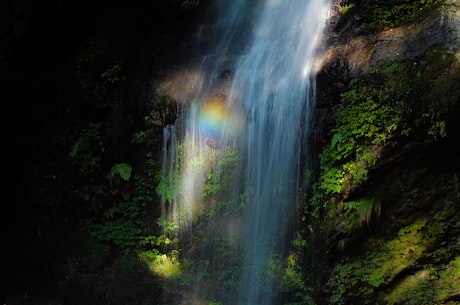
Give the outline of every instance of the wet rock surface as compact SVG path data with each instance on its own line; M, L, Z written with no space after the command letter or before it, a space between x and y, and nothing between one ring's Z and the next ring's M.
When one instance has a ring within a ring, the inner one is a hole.
M460 139L458 121L459 95L451 81L458 78L458 67L460 44L460 9L457 1L447 1L430 11L416 21L399 27L365 34L360 30L360 16L356 14L334 19L329 28L330 34L322 64L317 76L318 93L316 106L312 124L319 150L330 145L336 122L335 114L341 102L341 94L350 90L359 90L359 85L353 87L349 84L355 79L364 86L379 83L380 71L376 71L379 62L385 61L395 69L413 66L426 65L426 69L414 75L418 80L417 86L429 88L425 90L395 85L394 92L404 87L406 96L400 100L409 100L418 106L404 105L407 112L414 110L410 123L411 136L400 138L391 145L386 145L379 154L379 161L369 173L369 179L362 185L346 195L341 194L325 204L325 213L335 214L328 226L326 222L328 216L322 216L322 235L316 240L324 240L323 252L328 253L322 266L324 291L322 304L458 304L460 287L460 259L458 215L458 178L460 174L459 159L453 148ZM331 208L342 200L346 202L356 202L369 198L378 198L378 213L368 224L350 231L346 231L346 218L339 209ZM448 135L434 140L427 131L436 121L448 124ZM421 117L433 115L433 121L422 123ZM447 64L441 62L446 58L452 58ZM398 79L393 79L390 84L398 84ZM414 96L406 92L421 92ZM389 73L385 77L399 75Z

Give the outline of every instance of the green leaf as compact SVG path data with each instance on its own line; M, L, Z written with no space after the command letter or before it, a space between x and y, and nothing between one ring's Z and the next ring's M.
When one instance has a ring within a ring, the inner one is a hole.
M77 156L79 149L80 141L77 141L72 147L70 155L71 158L75 158Z
M336 146L334 145L336 145L339 140L340 142L341 137L339 133L335 133L332 138L331 142L331 146L334 147Z
M111 170L110 175L112 178L116 176L117 174L120 175L121 178L126 181L130 181L129 180L131 176L132 168L130 164L126 163L118 163L113 166Z

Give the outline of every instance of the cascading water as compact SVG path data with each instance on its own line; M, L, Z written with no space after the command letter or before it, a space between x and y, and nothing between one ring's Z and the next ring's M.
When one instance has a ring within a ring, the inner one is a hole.
M165 129L164 177L168 177L171 193L162 210L165 220L177 224L183 270L182 288L189 291L189 305L204 299L222 304L269 305L276 302L279 280L275 267L283 262L289 225L298 222L299 187L302 169L301 160L306 148L302 144L307 132L310 112L314 99L313 66L319 41L326 22L326 13L330 5L329 0L307 0L221 1L215 3L216 11L225 14L216 25L219 39L203 58L200 67L202 77L192 100L184 101L186 108L176 124Z

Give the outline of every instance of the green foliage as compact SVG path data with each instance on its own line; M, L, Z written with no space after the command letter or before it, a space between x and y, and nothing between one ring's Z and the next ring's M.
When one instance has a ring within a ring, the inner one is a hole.
M88 232L90 236L101 241L108 241L112 242L117 246L121 248L125 253L129 253L138 243L138 237L142 232L142 222L139 220L125 219L121 218L113 219L111 215L109 214L107 219L102 223L84 223L84 229Z
M307 241L301 236L299 232L297 232L295 237L292 241L292 245L297 248L301 248L306 246L307 245Z
M96 108L109 108L113 109L120 106L120 102L122 87L119 83L126 79L123 73L124 60L110 48L108 41L102 38L100 33L95 33L93 37L89 37L75 54L75 66L77 77L81 87L90 93L89 99L94 100Z
M384 277L384 271L380 269L376 269L372 271L369 276L369 284L376 288L383 284L385 280Z
M178 229L178 225L173 222L171 222L160 218L157 220L157 224L162 228L164 232L172 232Z
M460 279L453 271L450 265L445 265L440 268L435 268L430 265L425 265L422 269L411 274L400 280L391 292L384 296L384 301L388 304L399 302L406 304L416 305L420 304L425 305L434 304L452 304L449 302L446 303L446 300L457 294L460 283Z
M144 211L143 208L145 199L151 199L147 196L132 196L127 193L116 191L113 194L118 197L120 194L119 200L126 200L110 207L106 207L101 210L101 214L85 220L82 227L89 235L98 240L112 243L123 250L125 253L129 253L139 245L139 240L144 230L144 224L142 220Z
M92 188L85 188L89 198L94 202L97 200L98 204L93 210L93 214L82 222L82 230L97 240L109 243L119 248L125 253L132 253L135 249L149 245L159 246L170 242L164 235L158 236L147 234L146 229L147 227L144 221L147 217L147 211L146 207L151 204L153 197L153 187L152 180L154 176L155 165L152 159L153 155L148 153L145 160L144 173L134 173L130 164L126 163L118 163L112 166L105 180L97 180L100 184ZM117 177L121 179L114 179Z
M224 228L216 226L214 218L218 217L223 223L227 221L226 217L233 217L228 221L233 221L239 211L240 201L246 201L245 194L234 194L234 188L240 183L238 170L239 162L238 152L231 147L224 147L220 149L204 146L196 157L182 161L184 156L183 144L178 147L177 156L179 160L174 167L169 169L169 174L158 177L157 194L167 203L171 204L175 200L181 201L184 195L179 187L181 178L180 172L185 170L194 173L197 169L199 173L197 184L203 193L196 195L200 198L194 202L192 219L194 231L183 230L180 237L188 236L179 240L177 231L173 234L163 233L169 238L148 238L154 248L157 243L171 243L166 249L180 247L181 242L193 241L193 247L181 257L181 274L179 282L186 287L191 287L198 281L213 281L208 285L200 289L200 297L204 300L212 300L232 304L237 293L240 274L241 253L239 248L235 246L235 241L233 237L229 237ZM207 230L215 230L216 235L212 238L203 238ZM177 226L173 223L165 223L165 231L168 231L167 226ZM202 257L204 252L210 257L198 259L196 257ZM204 168L208 169L205 173L201 172ZM225 201L221 198L233 198ZM179 208L179 217L183 215ZM168 214L170 206L166 206Z
M363 12L364 20L363 28L368 31L377 30L381 30L387 28L393 28L415 20L421 16L425 12L434 6L439 1L433 0L423 0L415 1L399 0L383 3L377 0L363 0L359 2Z
M144 143L147 136L147 133L144 131L140 131L138 132L133 134L131 139L131 143L136 144L140 144Z
M452 268L453 272L456 277L460 279L460 256L457 256L456 258L449 263Z
M316 215L321 215L319 209L324 208L322 221L327 230L339 229L343 235L336 244L343 251L347 251L346 245L357 238L355 230L370 222L371 218L380 214L380 197L363 198L346 201L347 191L367 180L369 171L378 162L381 150L388 146L392 146L417 130L426 128L427 132L434 140L448 136L446 130L448 125L447 112L455 108L454 95L458 97L458 92L451 79L458 81L458 63L449 55L439 56L440 50L433 49L414 61L394 62L384 60L369 69L368 73L351 82L342 95L336 114L336 125L331 131L330 141L320 154L320 173L313 185L312 201ZM379 292L383 286L395 285L379 304L427 304L440 303L453 286L458 285L452 256L456 250L450 245L428 251L427 246L434 244L434 240L444 240L447 235L446 222L455 223L455 213L450 202L441 202L442 211L431 216L433 220L428 226L425 218L400 227L398 235L386 240L376 240L361 253L342 257L342 261L334 266L326 286L330 304L350 304L380 299ZM437 268L428 268L420 265L427 257L445 266ZM399 191L407 186L397 176L391 188ZM454 177L448 185L453 194L457 194L457 181ZM415 190L407 195L412 200L421 200L420 191ZM419 270L408 276L402 276L413 268ZM441 277L447 280L435 280Z
M429 128L428 133L429 135L433 136L433 137L436 141L439 135L442 138L446 137L447 133L446 130L446 126L445 121L437 121Z
M295 254L290 254L287 258L287 263L282 279L281 286L283 290L290 292L302 292L306 289L303 279L302 271L299 265L298 258Z
M127 163L118 163L113 166L110 172L110 177L113 178L117 175L119 175L123 180L127 181L131 178L132 166Z
M138 256L148 267L152 272L158 276L163 280L173 280L179 278L182 274L181 265L178 258L179 254L176 250L168 254L163 254L157 249L152 250L144 251L138 251Z
M343 15L344 14L348 12L348 11L354 7L355 7L355 4L353 3L348 3L350 4L341 5L339 8L339 13Z
M336 124L330 132L330 139L324 146L320 156L320 171L312 187L313 193L310 199L314 206L308 211L321 216L321 230L339 232L332 244L343 252L330 273L325 289L331 304L433 304L443 303L459 287L458 268L458 204L458 177L454 175L444 181L431 181L425 167L410 168L404 175L399 167L387 181L375 180L384 185L377 189L374 183L365 184L370 188L352 192L368 179L369 173L378 163L383 151L408 142L408 136L417 135L427 143L449 137L447 130L455 117L451 112L457 111L459 91L458 83L460 79L459 61L437 47L433 47L422 56L413 60L394 62L384 60L369 69L367 73L352 81L343 92L336 114ZM387 208L395 210L393 214L386 213L390 222L384 227L373 227L379 232L366 239L364 224L369 224L372 219L380 214L380 202L388 204ZM363 247L356 251L352 242L359 242ZM424 181L420 186L415 181ZM426 265L427 261L437 265Z
M364 199L357 201L349 201L344 203L344 214L346 221L349 225L351 229L360 227L364 224L368 225L374 213L378 217L380 214L380 203L376 201L377 200L373 199Z
M127 79L120 73L122 72L122 68L123 62L119 60L113 64L108 67L105 71L101 73L101 77L104 82L108 83L113 84L122 80Z
M340 263L335 266L327 283L328 290L331 296L329 300L332 304L342 304L347 303L357 297L364 299L375 293L375 289L385 284L390 282L399 274L411 266L415 265L425 249L421 231L425 225L425 221L420 221L404 228L404 233L396 238L391 240L385 240L375 241L372 247L364 253L356 257L344 257Z
M71 150L69 154L73 164L77 168L80 175L84 176L92 174L96 172L100 169L100 164L102 157L102 155L105 151L105 146L101 134L102 123L90 123L87 127L82 129L72 145Z
M123 143L123 140L113 140L119 133L129 132L129 114L122 102L124 89L124 60L110 48L108 40L103 37L101 32L97 32L92 36L87 38L76 52L74 64L77 78L83 93L85 111L105 114L97 118L100 122L92 123L78 122L79 126L86 126L79 129L71 144L70 158L73 165L85 179L77 182L74 188L75 192L84 203L87 210L86 217L82 222L82 230L95 239L107 243L122 250L126 253L130 253L139 246L139 237L147 235L145 221L147 204L152 202L154 198L152 185L154 166L152 162L153 156L148 154L139 158L145 160L145 167L143 172L134 172L130 162L119 162L124 156L117 153L113 153L112 149L118 149L114 143ZM139 132L135 138L138 144L146 145L141 139L145 132ZM120 121L126 122L122 130L112 127L119 126Z
M174 191L176 186L178 182L177 181L176 173L172 173L167 176L164 176L160 175L156 178L161 181L158 183L156 188L155 190L157 195L161 198L163 202L168 202L166 203L172 204L174 199Z
M334 193L338 193L341 191L342 185L344 181L344 176L345 172L341 168L337 168L333 167L332 168L323 166L322 171L323 169L323 172L320 178L320 186L323 191L327 194Z
M337 127L334 131L340 135L337 141L337 150L346 158L355 149L354 144L364 141L368 141L372 144L382 144L386 139L386 130L392 120L389 106L379 103L377 99L369 89L365 87L357 87L345 92L341 96L342 98L339 110L337 114Z
M157 247L163 245L167 245L171 244L171 241L168 236L164 235L155 236L155 235L146 236L142 236L141 235L139 244L142 246L150 246Z
M233 191L233 188L237 182L238 176L242 174L237 172L238 168L239 155L236 150L230 149L226 149L223 153L223 155L218 157L217 163L215 167L211 167L207 174L203 190L203 198L210 197L216 195L220 192L228 193Z
M336 113L336 125L330 132L331 136L329 145L325 145L320 154L320 175L313 183L313 193L309 200L313 203L313 212L317 215L320 204L358 187L368 179L368 173L379 159L380 153L385 146L393 146L403 137L407 137L423 125L427 126L427 132L434 140L447 136L448 121L446 119L449 109L453 109L459 88L453 83L460 81L459 64L454 56L444 54L439 48L434 47L419 58L411 61L393 62L385 59L370 67L367 73L351 81L348 87L341 95L341 100Z
M458 248L456 237L458 230L458 209L456 203L457 193L449 191L455 189L456 175L450 178L451 183L446 183L446 188L437 190L440 193L447 194L447 198L440 201L430 188L426 190L425 196L421 194L415 197L409 193L405 197L420 200L428 200L432 210L419 215L411 215L414 219L407 220L405 216L398 220L407 224L399 227L394 225L389 232L396 233L382 236L376 235L369 239L359 253L343 255L341 260L332 271L327 286L331 296L329 301L333 304L355 303L356 298L361 303L377 300L377 304L435 304L440 303L454 293L460 284L460 260L457 254ZM383 287L392 287L381 296L378 291ZM407 208L411 204L402 199L397 205L403 205ZM354 207L358 203L354 202L348 204ZM433 265L425 264L432 261ZM370 210L367 206L363 210ZM444 181L439 184L444 186ZM432 188L438 188L433 184Z
M365 288L364 281L364 274L365 270L362 264L358 261L354 261L349 263L343 263L335 266L333 271L326 285L331 288L330 291L329 304L344 304L344 301L348 298L352 298L359 295L363 293Z
M219 176L214 173L208 173L206 179L206 183L204 184L203 191L203 197L207 197L217 193L220 189Z
M330 144L324 148L320 155L321 165L321 174L319 180L319 189L325 194L334 194L342 192L344 183L348 180L352 186L357 186L367 180L368 168L374 165L378 156L375 148L386 143L386 141L397 129L400 117L398 108L393 108L387 102L388 98L378 91L373 90L371 86L366 86L356 81L351 83L351 89L341 94L341 101L336 116L336 126L332 131L332 136Z

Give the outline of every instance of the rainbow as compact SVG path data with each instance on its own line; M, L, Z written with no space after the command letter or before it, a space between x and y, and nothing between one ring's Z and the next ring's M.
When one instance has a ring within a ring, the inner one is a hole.
M243 129L244 121L243 116L241 111L237 111L229 108L226 103L226 97L221 94L217 94L208 98L199 111L197 117L197 125L199 132L203 134L206 137L212 137L214 138L226 135L235 136Z

